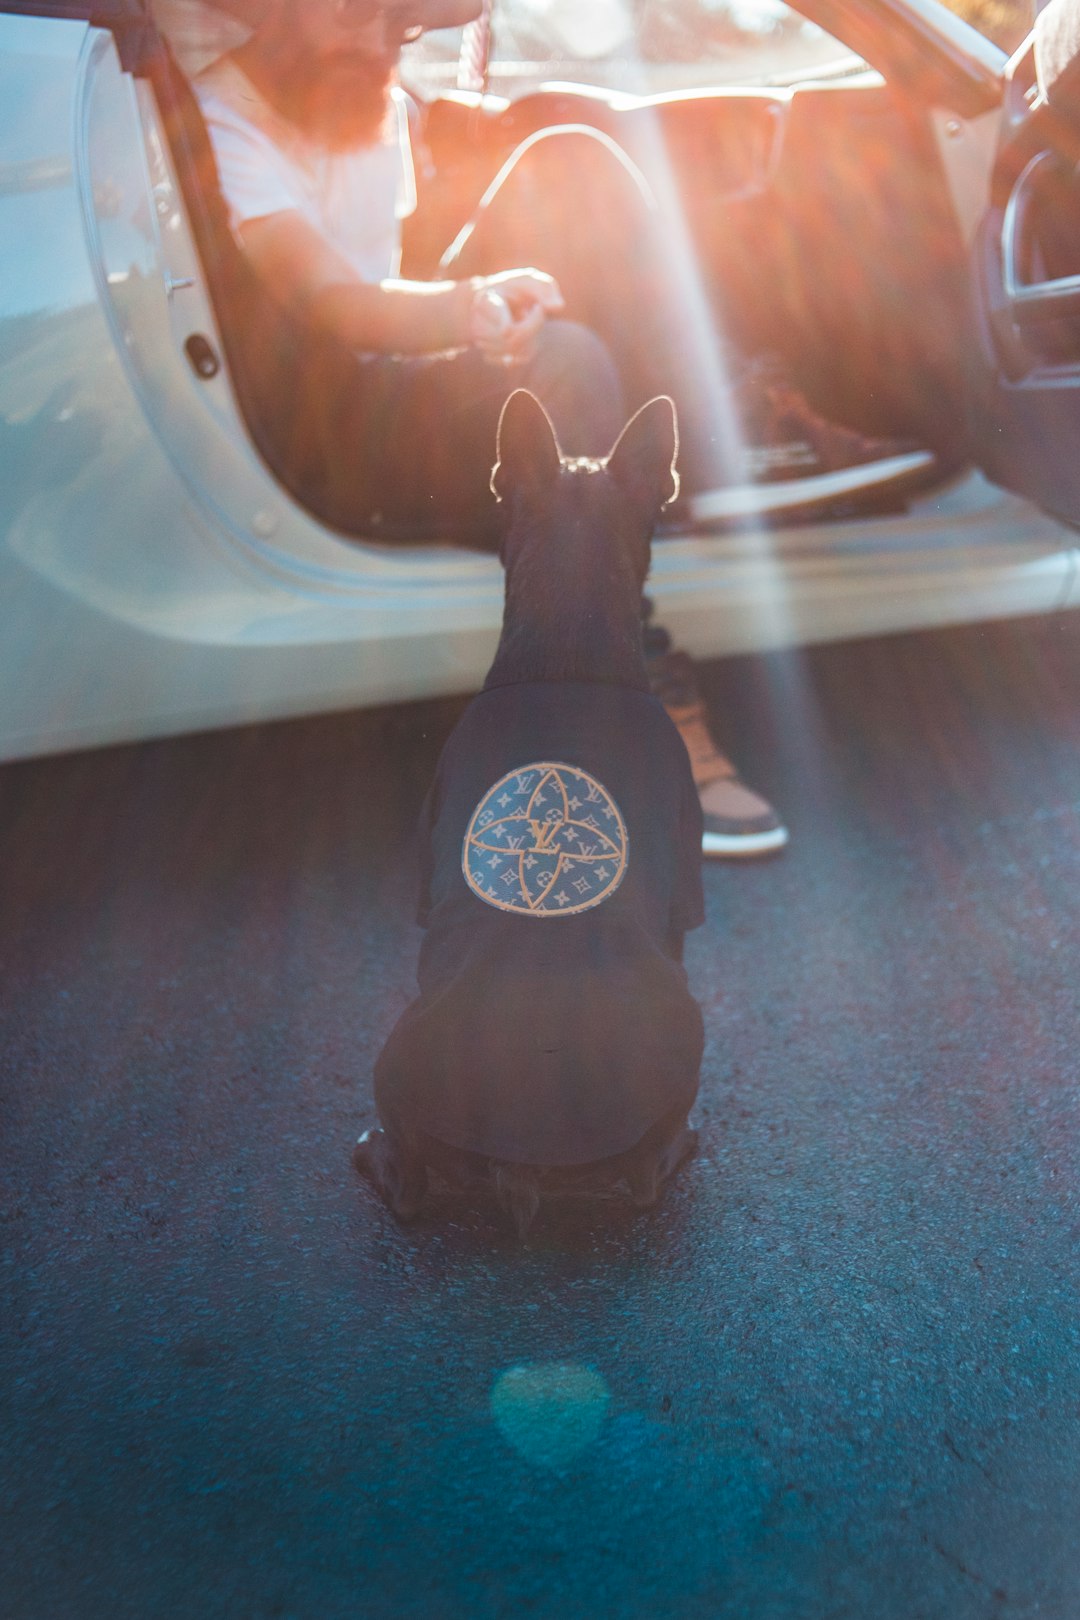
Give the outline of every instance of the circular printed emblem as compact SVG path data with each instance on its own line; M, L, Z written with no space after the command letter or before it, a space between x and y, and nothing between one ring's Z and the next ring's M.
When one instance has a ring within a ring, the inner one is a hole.
M462 865L467 884L481 900L500 909L538 917L571 915L600 904L620 885L628 860L628 838L623 818L613 799L603 786L581 768L557 762L539 762L509 772L486 793L474 811L464 838Z

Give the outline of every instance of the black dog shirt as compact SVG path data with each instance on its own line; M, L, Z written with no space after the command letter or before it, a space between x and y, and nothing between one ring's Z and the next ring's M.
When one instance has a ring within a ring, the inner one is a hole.
M538 683L489 688L473 700L447 742L421 817L420 994L399 1019L375 1067L379 1114L390 1127L420 1129L451 1145L507 1161L551 1166L589 1163L630 1149L666 1112L695 1098L702 1050L702 1020L681 964L683 934L704 922L701 877L701 811L684 745L660 702L646 692L604 684Z

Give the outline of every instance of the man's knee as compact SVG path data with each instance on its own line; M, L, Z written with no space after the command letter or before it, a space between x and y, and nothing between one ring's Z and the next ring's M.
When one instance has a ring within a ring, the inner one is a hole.
M546 322L538 337L536 357L531 367L555 378L571 377L600 393L618 394L620 387L617 369L605 343L591 328L574 321L557 319Z
M541 400L553 420L563 453L570 455L606 455L624 423L624 407L621 384L617 368L605 344L591 329L572 321L556 320L547 322L539 335L536 354L523 381Z

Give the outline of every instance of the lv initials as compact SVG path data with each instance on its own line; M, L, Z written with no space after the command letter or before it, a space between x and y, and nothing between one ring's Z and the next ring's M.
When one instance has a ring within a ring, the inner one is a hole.
M533 848L537 851L548 851L553 848L554 835L562 823L551 821L541 822L543 821L530 820L529 824L533 834L534 842Z

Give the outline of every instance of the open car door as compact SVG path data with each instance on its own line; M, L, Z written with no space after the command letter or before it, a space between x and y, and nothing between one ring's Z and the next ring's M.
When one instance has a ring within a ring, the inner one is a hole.
M798 0L799 8L861 54L897 86L916 86L920 100L967 120L990 113L1000 118L987 207L974 234L971 265L973 329L966 385L968 455L994 482L1027 498L1060 520L1080 525L1080 0L1049 0L1032 32L1002 69L998 50L962 21L927 0ZM957 122L946 133L959 134Z
M1060 518L1080 526L1080 176L1080 0L1052 0L1006 68L1006 96L988 210L977 237L973 271L979 342L970 380L972 452L993 480L1026 496Z

